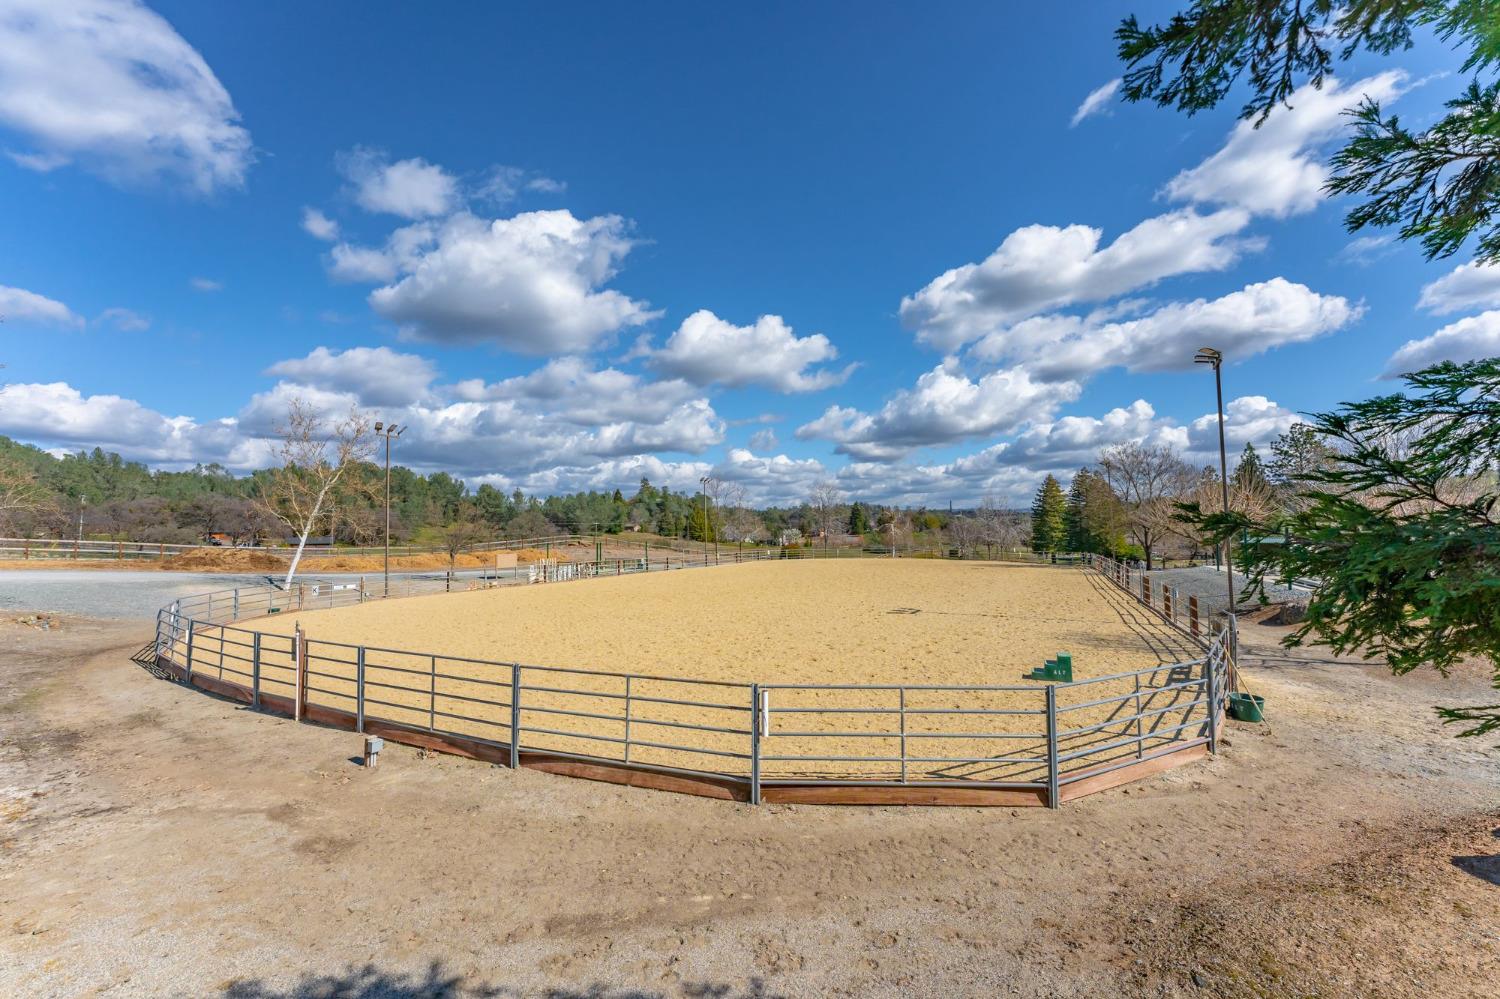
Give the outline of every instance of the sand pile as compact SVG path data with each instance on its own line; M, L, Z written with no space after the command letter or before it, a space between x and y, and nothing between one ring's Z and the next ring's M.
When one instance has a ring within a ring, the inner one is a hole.
M273 572L284 571L287 566L286 561L270 553L248 549L222 549L204 548L191 550L167 558L160 563L163 569L178 571L243 572Z

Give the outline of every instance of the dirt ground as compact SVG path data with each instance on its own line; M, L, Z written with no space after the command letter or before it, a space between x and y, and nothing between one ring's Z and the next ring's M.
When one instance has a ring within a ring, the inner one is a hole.
M498 768L391 746L373 772L357 766L358 737L257 713L156 678L128 657L150 638L149 626L67 619L51 630L0 622L0 994L71 995L709 997L860 995L1490 997L1500 993L1500 775L1491 746L1457 741L1434 721L1431 703L1480 703L1489 693L1480 675L1391 677L1382 667L1275 649L1276 631L1245 628L1246 676L1269 699L1269 725L1234 725L1218 758L1051 810L746 806Z

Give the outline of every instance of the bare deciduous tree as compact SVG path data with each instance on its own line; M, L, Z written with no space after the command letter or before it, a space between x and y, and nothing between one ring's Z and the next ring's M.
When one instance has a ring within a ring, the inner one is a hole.
M316 412L299 398L290 402L287 424L277 429L282 442L278 450L281 466L273 470L260 500L266 509L297 535L298 543L283 584L289 587L295 575L308 539L340 490L361 476L357 468L370 458L374 446L369 419L355 408L330 429Z
M1153 567L1153 553L1163 536L1173 533L1178 525L1174 503L1193 488L1195 477L1191 469L1171 447L1128 442L1105 449L1100 456L1100 469L1109 485L1128 507L1130 534L1144 551L1148 570Z
M814 483L807 501L816 527L823 538L825 551L827 549L828 539L837 528L842 516L842 508L845 496L832 479L821 479Z
M9 531L13 522L21 515L33 513L41 508L46 498L35 477L22 463L9 458L0 458L0 525Z

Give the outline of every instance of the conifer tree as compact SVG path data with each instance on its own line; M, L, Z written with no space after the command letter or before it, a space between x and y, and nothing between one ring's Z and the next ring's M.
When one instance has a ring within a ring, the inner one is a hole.
M1057 479L1049 473L1038 490L1032 508L1032 550L1039 553L1065 550L1067 539L1066 513L1067 500Z

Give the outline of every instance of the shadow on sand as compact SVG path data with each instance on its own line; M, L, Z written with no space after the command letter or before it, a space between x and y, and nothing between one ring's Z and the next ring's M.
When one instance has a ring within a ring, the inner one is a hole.
M352 967L337 975L304 975L296 984L286 988L271 986L255 979L231 982L222 992L223 999L474 999L535 995L551 999L722 999L781 999L759 979L751 979L743 986L714 983L683 982L665 990L617 987L599 983L578 987L552 987L539 990L476 982L460 974L450 973L441 962L434 962L421 974L385 971L373 965Z

